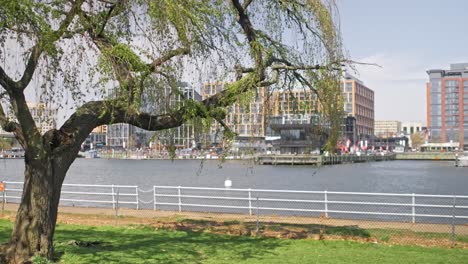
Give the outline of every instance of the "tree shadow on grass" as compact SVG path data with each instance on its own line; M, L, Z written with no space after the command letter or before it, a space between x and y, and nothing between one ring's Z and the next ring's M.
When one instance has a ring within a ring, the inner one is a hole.
M367 238L371 237L371 233L366 229L361 228L357 226L335 226L315 224L294 224L286 223L264 222L259 222L259 230L260 234L272 231L275 232L284 232L282 233L302 231L310 235L321 234L356 237ZM194 225L202 229L208 229L212 227L224 227L234 225L240 225L244 227L248 230L254 230L257 228L255 222L249 222L229 221L221 222L205 220L201 220L183 219L178 222L192 227Z
M205 232L177 231L156 231L150 228L110 228L100 227L96 228L82 227L73 228L67 227L57 229L55 238L56 250L64 263L160 263L168 264L173 263L202 263L208 259L218 263L225 262L235 263L236 260L259 259L265 254L272 255L275 248L287 245L289 241L269 238L257 238L242 236L231 236L210 234ZM91 241L90 246L81 246L68 242L72 240L77 241Z

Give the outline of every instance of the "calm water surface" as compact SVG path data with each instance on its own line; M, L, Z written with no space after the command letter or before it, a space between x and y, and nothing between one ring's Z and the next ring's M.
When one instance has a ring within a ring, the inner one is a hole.
M216 161L184 160L118 160L96 159L77 159L68 172L65 183L100 184L123 184L138 185L142 188L150 188L154 185L173 185L209 187L224 187L224 182L228 177L233 183L233 188L253 188L274 189L378 192L468 195L468 168L457 168L453 166L453 162L433 161L394 161L325 166L318 169L310 166L279 166L253 165L251 161L230 161L223 163ZM0 163L0 180L11 181L23 181L24 160L11 160L2 159Z

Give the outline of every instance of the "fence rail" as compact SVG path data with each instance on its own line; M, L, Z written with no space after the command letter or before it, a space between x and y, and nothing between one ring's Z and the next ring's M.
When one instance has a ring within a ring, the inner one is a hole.
M116 204L133 205L139 210L139 193L138 186L134 185L102 185L80 184L63 184L60 201L60 205L73 206L83 206L96 205L96 207L106 207L110 204L115 209ZM23 182L16 182L4 181L5 188L2 197L3 203L16 202L21 198Z
M260 211L263 215L274 214L278 215L321 216L339 218L369 220L385 220L407 222L423 222L446 223L451 220L451 224L468 224L468 196L462 195L442 195L386 193L286 190L223 188L175 186L154 186L150 189L144 190L135 185L101 185L79 184L63 184L60 203L65 206L124 207L139 209L206 212L253 214ZM5 189L2 195L3 203L18 202L21 197L23 182L4 182Z

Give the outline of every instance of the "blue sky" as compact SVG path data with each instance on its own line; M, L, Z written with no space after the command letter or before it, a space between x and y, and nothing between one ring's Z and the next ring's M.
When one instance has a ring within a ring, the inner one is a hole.
M447 0L443 1L431 0L394 0L390 1L378 0L337 0L341 19L341 30L343 35L345 47L353 60L380 64L382 68L367 66L357 66L357 75L367 86L375 91L375 120L425 121L426 106L425 95L425 90L427 78L426 70L434 68L448 69L450 63L463 62L468 62L468 0Z

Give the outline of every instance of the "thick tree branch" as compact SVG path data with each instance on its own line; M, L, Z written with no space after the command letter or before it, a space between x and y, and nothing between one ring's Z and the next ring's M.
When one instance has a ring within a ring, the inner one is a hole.
M231 0L238 14L238 23L242 28L245 35L249 43L250 49L254 57L255 63L255 68L258 78L261 82L265 77L265 69L263 63L263 56L262 52L263 52L261 45L257 41L257 35L248 15L247 16L246 11L240 3L239 0Z
M153 115L146 113L139 113L131 109L118 98L113 100L95 101L86 103L77 110L64 124L57 132L62 136L54 136L62 138L55 151L60 151L69 147L79 147L93 129L98 126L116 123L125 123L133 125L149 131L157 131L177 127L181 125L189 119L192 115L187 114L188 110L186 105L182 106L177 110L173 112L157 115ZM252 75L247 75L237 82L239 89L227 89L200 102L204 108L203 112L200 108L196 115L203 118L211 111L219 107L227 107L237 100L239 93L245 92L253 87L250 81Z
M305 65L300 66L286 65L273 65L271 68L274 70L285 70L289 71L304 70L317 70L321 69L334 70L340 70L340 68L332 68L329 66L315 65L311 66Z
M1 66L0 67L0 84L5 90L9 92L13 89L14 89L15 85L16 85L14 81L9 77Z
M168 51L167 53L160 57L154 60L149 66L149 70L150 72L154 72L157 68L158 67L175 57L189 54L190 50L189 48L179 48Z
M314 92L314 93L317 97L319 102L323 101L322 100L320 93L317 90L308 80L299 73L295 71L294 73L293 73L296 79L301 83L306 86L312 91Z
M7 118L2 105L0 103L0 126L7 132L13 132L13 130L11 128L9 119Z
M31 49L31 53L21 79L15 84L15 88L20 90L23 91L29 84L33 76L38 63L42 52L40 44L37 44Z
M109 100L105 101L95 101L89 102L80 107L64 124L59 131L63 138L55 151L59 151L70 147L79 147L93 129L101 125L105 125L115 123L126 123L151 131L156 131L180 126L185 122L184 109L180 109L173 113L157 115L153 115L146 113L137 113L128 109L128 107L117 100Z
M117 3L106 3L111 5L110 6L107 14L106 17L103 22L101 26L101 28L97 35L102 35L108 22L111 17L113 17L113 12L118 4L122 2L120 1L115 2Z
M55 38L58 39L65 33L73 20L78 13L81 12L81 7L84 1L85 0L76 0L71 7L70 11L66 14L65 18L60 25L58 30L55 33Z
M10 94L11 104L14 112L19 123L20 128L21 136L24 140L24 145L22 147L31 149L33 151L37 151L40 146L36 143L40 141L40 133L31 114L24 95L22 91L17 91L15 90Z
M242 6L244 10L247 10L249 6L253 1L254 0L245 0Z
M263 87L267 87L273 85L277 83L279 79L279 71L277 70L273 70L271 79L270 80L266 80L260 83L260 86Z

